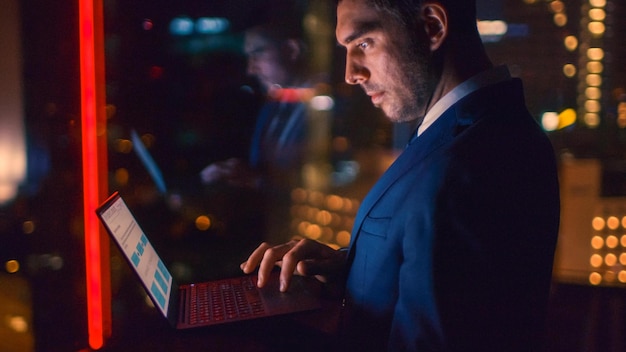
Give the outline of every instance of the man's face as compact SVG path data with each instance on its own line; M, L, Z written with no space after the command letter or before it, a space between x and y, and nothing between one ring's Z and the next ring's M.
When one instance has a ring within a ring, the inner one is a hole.
M267 91L276 85L286 85L289 79L289 74L283 53L278 44L260 33L255 31L250 31L245 35L244 50L247 55L247 68L248 74L255 76Z
M396 122L412 121L423 117L433 91L434 81L429 73L431 64L429 48L425 41L411 40L403 27L388 15L369 6L362 0L343 0L338 4L336 35L338 43L346 48L346 81L350 84L359 84L370 97L375 106L381 108L391 121Z

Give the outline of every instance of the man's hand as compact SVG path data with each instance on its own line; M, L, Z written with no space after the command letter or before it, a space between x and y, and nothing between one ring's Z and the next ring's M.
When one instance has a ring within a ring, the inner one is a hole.
M257 181L256 176L251 170L249 170L246 164L240 160L235 158L233 158L223 161L214 163L204 168L200 173L200 178L204 184L211 184L224 181L231 185L241 187L254 187Z
M277 265L281 267L280 280L280 292L286 292L293 274L298 275L309 276L314 275L320 280L325 282L330 277L339 275L344 265L346 256L344 251L339 251L318 242L307 239L302 240L294 240L280 245L274 246L264 242L250 255L247 261L241 264L241 269L246 273L252 273L258 265L259 269L257 286L262 287L264 286L274 266Z

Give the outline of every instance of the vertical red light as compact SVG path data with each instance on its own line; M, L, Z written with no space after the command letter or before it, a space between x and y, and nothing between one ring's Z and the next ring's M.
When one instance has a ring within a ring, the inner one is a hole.
M102 35L102 0L78 0L79 8L80 75L81 92L82 161L83 183L83 200L85 247L88 332L89 346L93 349L100 349L104 344L104 338L110 334L110 290L108 268L108 241L100 234L100 226L95 211L103 194L106 196L106 177L100 177L106 169L106 141L104 107L104 65Z

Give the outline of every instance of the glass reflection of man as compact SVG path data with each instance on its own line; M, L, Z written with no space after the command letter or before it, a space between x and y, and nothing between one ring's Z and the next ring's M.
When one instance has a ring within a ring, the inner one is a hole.
M306 47L298 34L294 32L287 33L281 30L280 26L267 25L253 28L246 33L244 48L248 58L248 73L258 78L268 96L268 102L263 109L259 117L253 139L250 160L251 166L260 167L273 176L278 176L283 172L296 167L301 162L303 143L305 137L306 113L306 104L302 101L307 91L308 82L306 76Z
M250 28L245 32L244 49L248 59L247 72L258 80L267 98L257 117L251 143L248 161L234 158L212 164L203 169L200 174L203 183L208 185L223 182L231 185L259 190L271 202L266 206L271 209L270 214L275 220L269 220L271 231L275 233L285 231L288 217L286 211L289 204L289 191L299 183L299 177L306 137L307 107L304 99L311 91L307 76L306 47L299 24L271 22Z
M246 32L244 46L244 50L248 58L248 73L256 77L266 90L266 91L271 92L273 88L301 86L306 67L304 58L302 54L305 49L303 42L297 33L289 33L281 32L278 26L270 25L262 25L251 28Z

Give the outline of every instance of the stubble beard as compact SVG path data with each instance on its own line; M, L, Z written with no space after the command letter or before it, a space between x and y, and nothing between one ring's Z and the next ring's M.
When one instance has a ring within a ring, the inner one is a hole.
M434 88L435 76L433 68L433 60L428 46L423 43L415 42L410 46L413 50L405 50L399 55L396 75L400 84L395 103L390 106L385 113L392 122L408 122L422 119L430 102Z

